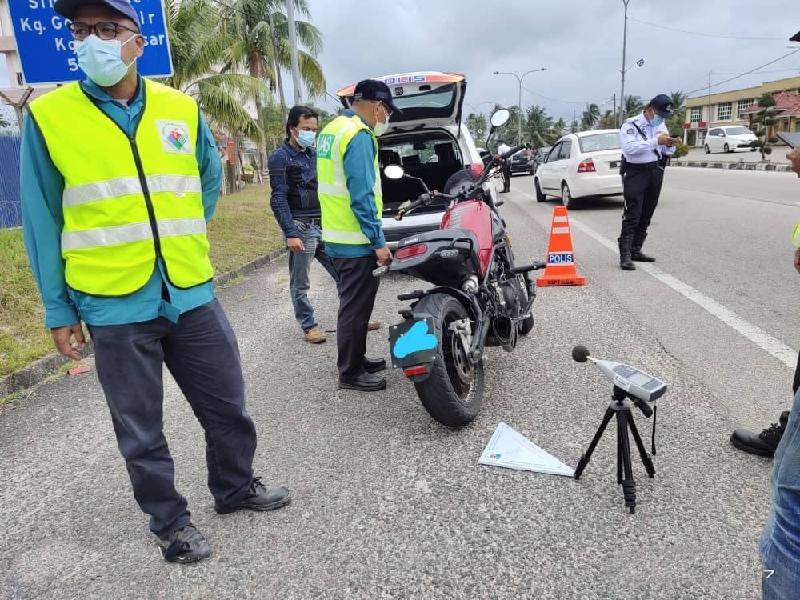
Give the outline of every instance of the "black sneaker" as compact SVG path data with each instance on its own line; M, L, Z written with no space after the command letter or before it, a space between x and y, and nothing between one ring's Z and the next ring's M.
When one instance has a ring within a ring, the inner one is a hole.
M212 551L210 546L205 538L193 525L189 524L180 529L173 532L165 538L160 538L162 556L165 561L182 564L187 564L197 562L207 558L211 556Z
M225 505L215 501L215 511L220 514L229 514L241 510L266 511L278 509L287 505L291 502L290 493L286 487L280 486L273 486L268 488L262 484L260 478L255 478L251 487L250 493L240 501L233 505Z
M745 452L756 455L765 457L772 458L782 438L789 416L789 411L786 411L780 415L779 423L774 423L758 434L752 431L738 427L731 436L730 440L733 446Z

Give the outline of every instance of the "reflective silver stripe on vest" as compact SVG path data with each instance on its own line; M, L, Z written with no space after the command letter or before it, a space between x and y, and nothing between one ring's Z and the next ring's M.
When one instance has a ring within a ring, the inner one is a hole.
M367 237L361 232L350 232L338 231L327 229L323 229L322 236L324 240L335 243L350 244L365 244L369 245L371 243Z
M112 199L122 196L142 193L139 177L125 177L72 187L63 191L62 202L63 207L70 207L97 201ZM157 175L147 177L148 188L151 193L171 192L179 197L187 193L202 193L201 179L195 176L173 175Z
M62 252L89 248L108 247L152 239L152 232L149 222L142 222L128 225L79 231L62 232L61 243ZM206 223L204 219L169 219L158 221L159 237L165 237L198 234L206 234Z
M346 185L330 184L318 182L318 193L338 197L347 197L349 194Z

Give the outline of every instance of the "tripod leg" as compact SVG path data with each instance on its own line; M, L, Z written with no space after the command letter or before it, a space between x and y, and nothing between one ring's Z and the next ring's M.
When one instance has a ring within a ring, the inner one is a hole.
M628 431L630 416L629 410L621 410L617 412L618 435L620 436L620 448L622 465L624 472L624 477L622 481L624 500L625 498L625 506L629 508L632 515L635 511L636 497L635 482L633 478L630 451L630 443Z
M655 468L650 456L648 455L640 435L633 419L632 414L629 419L629 426L643 463L650 478L653 478L655 474Z
M588 463L598 443L614 412L610 407L606 412L601 423L586 452L581 458L575 470L574 478L578 480Z
M622 457L624 452L622 446L622 430L619 426L619 422L618 421L617 434L617 479L618 485L621 485L623 481L623 470Z

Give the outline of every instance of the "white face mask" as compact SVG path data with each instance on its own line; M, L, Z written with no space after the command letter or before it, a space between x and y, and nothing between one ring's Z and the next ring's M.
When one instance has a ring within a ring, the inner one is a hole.
M93 34L84 40L76 43L75 47L79 66L93 82L102 87L110 87L122 80L135 60L128 64L123 61L121 55L123 46L138 36L134 34L123 43L118 40L103 40Z
M386 133L388 129L389 125L389 117L385 110L381 105L381 108L387 121L383 122L377 121L373 129L374 133L375 133L376 137L380 137Z

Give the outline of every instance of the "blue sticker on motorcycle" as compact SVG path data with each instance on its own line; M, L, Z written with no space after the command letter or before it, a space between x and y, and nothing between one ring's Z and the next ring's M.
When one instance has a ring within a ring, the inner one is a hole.
M428 332L428 323L425 321L417 321L408 331L400 336L393 345L392 351L394 356L400 360L414 353L436 349L438 342L437 336Z

